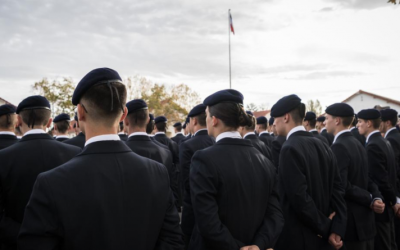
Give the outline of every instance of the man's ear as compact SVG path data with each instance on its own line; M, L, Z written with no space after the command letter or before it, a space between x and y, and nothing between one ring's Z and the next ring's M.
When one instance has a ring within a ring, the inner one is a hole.
M49 128L50 127L53 120L52 118L49 118L49 120L46 126L46 128ZM55 126L56 126L56 125L55 124Z

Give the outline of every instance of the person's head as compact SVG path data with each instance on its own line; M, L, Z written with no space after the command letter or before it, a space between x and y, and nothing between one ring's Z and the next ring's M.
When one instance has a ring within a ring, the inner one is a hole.
M362 136L368 137L369 134L375 130L378 130L381 122L380 113L378 110L374 109L366 109L362 110L357 114L358 118L358 128L360 135L364 135Z
M154 130L155 125L154 124L154 116L153 114L149 114L149 121L146 127L146 133L148 134L152 134Z
M54 118L53 122L54 124L54 128L58 135L66 135L70 126L70 117L68 114L64 113L62 113Z
M323 129L325 127L325 123L324 123L326 118L324 118L326 117L322 115L318 117L317 118L315 127L320 133L321 129Z
M50 103L46 98L42 96L37 95L35 96L31 96L24 99L18 106L16 112L18 114L17 119L17 126L19 126L23 134L32 129L44 129L49 128L52 122L51 116Z
M316 114L314 112L310 111L308 113L307 111L303 120L303 125L307 131L309 131L313 129L315 129L316 123L317 122L316 118Z
M274 123L277 134L281 136L287 136L291 129L298 126L302 125L305 114L305 104L301 103L301 99L296 95L292 94L293 95L286 96L282 98L272 107L271 112L271 116L274 117Z
M341 131L348 129L353 126L354 119L354 112L353 108L349 105L345 103L335 103L326 108L325 112L326 112L325 126L328 133L335 135Z
M155 128L157 132L162 132L166 133L167 129L167 124L168 120L167 119L165 116L159 116L157 117L156 117L154 121L155 121Z
M221 133L229 131L237 131L240 126L247 126L252 124L252 116L248 115L243 108L243 95L239 92L232 89L228 89L219 91L209 96L204 100L203 104L207 106L206 111L206 122L209 135L216 137Z
M88 131L88 128L96 133L100 133L107 131L107 133L117 133L119 122L125 118L127 111L125 105L127 92L121 78L117 72L108 68L99 68L91 71L86 75L82 79L78 84L73 94L72 103L77 106L77 110L80 127L84 128L87 135Z
M251 111L246 111L247 115L251 117L251 123L250 123L245 126L240 126L238 130L243 138L247 133L256 131L255 130L256 124L256 119Z
M3 104L5 105L0 106L0 131L3 131L14 132L14 128L16 127L17 120L16 109L17 108L12 105L8 104Z
M144 100L140 99L136 99L131 101L126 104L128 110L128 114L126 118L125 119L125 124L127 128L128 126L128 133L130 134L134 132L147 132L146 128L149 123L150 119L149 112L147 104Z
M396 125L398 121L398 114L396 110L390 109L384 109L380 111L381 115L381 120L380 131L383 133L385 133L390 129L396 126Z
M188 115L189 119L189 125L193 133L196 133L198 130L206 128L207 124L206 123L206 107L204 104L201 104L197 105L190 111Z
M268 119L266 117L262 116L257 118L256 119L257 126L256 127L256 132L259 134L264 131L267 131L268 127Z
M177 122L173 125L174 129L174 132L177 133L181 132L182 130L182 126L181 122Z

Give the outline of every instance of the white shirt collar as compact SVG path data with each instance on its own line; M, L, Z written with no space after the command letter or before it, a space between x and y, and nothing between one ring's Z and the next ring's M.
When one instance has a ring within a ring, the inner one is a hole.
M273 132L269 132L271 133L269 134L273 136L275 134Z
M124 135L126 133L122 132L119 132L118 135Z
M307 130L303 127L305 126L300 125L300 126L295 127L290 130L288 134L286 139L288 140L290 136L294 133L298 131L305 131Z
M22 136L17 136L18 139L22 139Z
M175 133L176 134L174 135L183 134L182 132L179 132Z
M186 135L186 137L191 136L191 133L190 133Z
M60 135L55 137L57 138L55 139L62 138L68 138L69 140L69 137L65 135Z
M355 129L357 129L357 127L353 126L355 127L353 127L350 129L351 131Z
M380 131L379 130L375 130L373 131L367 136L366 143L368 143L368 141L371 135L376 133L380 133Z
M385 134L384 138L386 138L389 132L396 129L396 127L392 127L394 128L389 129Z
M147 136L149 135L145 132L135 132L131 133L128 137L129 138L133 136Z
M216 143L217 142L222 139L226 138L230 138L241 139L243 138L241 137L239 132L237 131L227 131L229 132L224 132L218 135L216 139Z
M150 137L154 137L154 135L152 134L146 134Z
M206 127L205 129L201 129L197 130L194 134L195 137L196 135L199 131L205 131L203 130L207 131Z
M6 131L0 131L0 135L14 135L15 137L15 133L14 132Z
M46 134L46 132L42 129L33 129L28 131L22 136L25 136L31 134Z
M253 132L250 132L246 133L243 137L244 140L248 135L255 135L255 133Z
M156 132L155 135L161 134L165 134L165 132Z
M312 132L317 131L317 129L312 129L308 132Z
M325 127L321 129L321 132L327 129Z
M344 130L343 130L339 132L338 132L334 138L333 143L335 143L335 142L340 135L346 132L350 132L350 130L346 129Z
M85 147L90 144L95 142L102 141L120 141L120 137L116 134L104 134L106 135L101 135L93 137L87 140L85 144Z
M269 132L267 131L263 131L258 134L260 135L265 134L269 134Z

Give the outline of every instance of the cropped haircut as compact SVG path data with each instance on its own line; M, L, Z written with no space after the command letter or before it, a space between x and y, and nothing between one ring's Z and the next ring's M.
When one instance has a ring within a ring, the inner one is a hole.
M19 115L21 116L23 122L29 126L31 127L36 126L46 126L49 120L51 115L51 111L47 109L34 109L30 110L24 110L20 111Z
M207 126L206 125L206 113L203 113L199 114L195 116L194 116L197 120L199 125L203 127Z
M147 123L147 119L149 118L149 113L148 109L139 109L141 110L137 110L127 115L127 118L131 126L139 127L141 128L146 127ZM153 127L154 129L154 126Z
M64 121L60 121L54 124L58 125L57 126L57 130L61 133L65 133L69 128L70 122L65 120Z
M16 122L15 117L16 114L6 114L1 116L0 117L0 128L3 129L12 129L15 125Z
M303 120L305 116L306 108L304 103L300 103L296 108L289 112L295 124L302 124ZM312 121L309 121L311 127L315 127L316 121L315 119L314 124L315 125L312 125Z
M166 132L167 127L167 123L163 122L160 122L156 124L155 125L158 131Z

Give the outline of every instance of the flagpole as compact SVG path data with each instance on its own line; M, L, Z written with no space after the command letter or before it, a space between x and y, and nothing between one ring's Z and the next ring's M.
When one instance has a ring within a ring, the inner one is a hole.
M231 90L231 52L230 35L231 31L230 16L230 10L229 8L228 15L228 28L229 44L229 87Z

